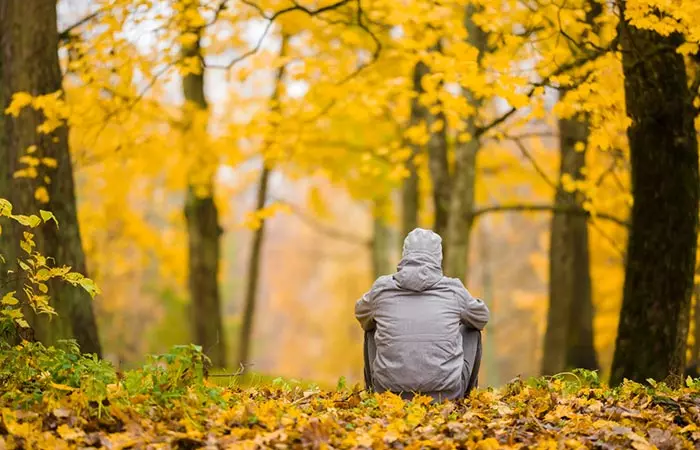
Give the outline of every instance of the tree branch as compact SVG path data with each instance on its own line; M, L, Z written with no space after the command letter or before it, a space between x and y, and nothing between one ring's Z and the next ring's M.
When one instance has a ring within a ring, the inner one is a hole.
M591 53L590 55L576 59L566 64L562 65L538 82L532 84L531 88L526 95L528 99L533 97L535 93L540 88L548 86L552 79L567 72L581 67L617 47L617 37L607 47L599 51ZM511 107L508 111L484 125L477 127L473 137L477 139L489 131L508 120L514 114L519 110L515 107Z
M521 139L517 137L505 136L505 138L514 142L520 151L523 155L531 164L535 170L546 183L555 190L557 189L557 183L554 182L541 167L525 146Z
M503 212L550 212L556 214L564 214L585 216L591 219L596 219L598 218L609 221L625 228L629 227L629 223L623 219L604 213L597 213L593 215L588 211L577 206L557 206L546 204L514 204L512 205L497 205L478 208L469 213L469 217L473 220L485 214Z
M253 8L268 22L261 36L252 49L233 59L227 64L223 66L212 66L208 65L209 68L221 68L230 69L236 64L258 52L262 45L274 21L279 17L290 12L296 11L300 11L312 17L323 13L329 11L337 9L351 2L351 0L340 0L336 2L314 10L309 9L293 0L293 6L288 7L277 11L271 15L267 15L262 7L249 0L240 0L245 4Z
M59 43L65 42L70 38L72 31L78 28L96 18L105 10L103 8L84 17L78 21L68 27L59 33Z
M305 224L321 234L334 239L347 242L353 244L368 247L372 245L372 240L336 228L325 224L317 220L303 210L303 209L292 203L282 199L275 199L273 200L287 206L292 214L301 220Z

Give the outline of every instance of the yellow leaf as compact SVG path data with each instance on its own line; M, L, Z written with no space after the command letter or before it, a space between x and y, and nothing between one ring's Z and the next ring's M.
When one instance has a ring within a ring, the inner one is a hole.
M49 197L48 190L43 186L39 186L35 191L34 195L35 199L41 203L45 204L49 202Z
M41 159L41 163L45 166L51 168L56 168L58 164L57 165L57 160L54 158L53 158L46 157Z
M56 224L58 227L58 222L53 213L49 211L44 210L40 210L40 215L45 224L47 222L52 219Z
M60 384L52 382L49 384L55 389L61 390L64 391L75 391L78 389L62 384Z
M10 105L6 108L5 113L14 117L18 117L19 114L23 108L31 104L33 98L29 93L23 92L18 92L13 95Z
M78 429L74 429L65 424L58 426L56 431L62 439L69 441L73 441L79 439L84 436L84 431Z
M498 441L494 438L487 438L489 439L482 440L477 443L476 448L476 449L481 450L496 450L500 448L501 447Z
M8 293L2 298L1 303L5 305L10 305L10 306L18 304L19 302L14 296L15 292L17 291L12 291Z

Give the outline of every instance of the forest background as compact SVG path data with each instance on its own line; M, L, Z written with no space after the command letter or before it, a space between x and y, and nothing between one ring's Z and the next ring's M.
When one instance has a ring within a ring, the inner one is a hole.
M482 384L498 386L518 375L552 374L576 367L598 369L609 377L617 341L621 368L626 343L645 335L666 337L650 355L666 354L682 338L687 362L698 360L700 328L695 325L700 278L697 262L700 5L693 1L498 0L451 1L341 0L305 4L286 1L180 0L8 1L0 5L1 90L0 195L25 215L47 209L58 217L58 233L47 222L37 229L39 248L93 279L101 292L94 297L59 288L52 321L27 311L32 330L45 343L74 336L84 350L98 353L121 368L139 365L147 353L161 353L176 343L200 343L216 366L330 383L341 377L362 379L362 333L353 316L354 303L379 274L391 273L399 259L402 237L415 226L431 227L445 238L445 273L462 279L470 291L488 303L493 316L486 332ZM627 244L633 203L648 206L635 228L644 243L666 234L655 261ZM617 334L623 298L630 298L626 322L658 325ZM638 145L636 169L645 181L632 191L630 143ZM659 110L669 122L657 121L641 138L633 129ZM15 264L19 240L0 241L6 264ZM3 238L21 233L18 226L3 221ZM2 294L17 280L4 277ZM627 4L627 21L618 20Z

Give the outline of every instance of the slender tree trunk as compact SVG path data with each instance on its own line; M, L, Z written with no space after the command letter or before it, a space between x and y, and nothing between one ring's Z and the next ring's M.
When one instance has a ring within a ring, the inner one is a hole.
M238 362L243 371L247 371L250 365L252 342L260 269L262 258L262 249L266 224L264 218L254 233L252 247L249 261L245 301L240 337ZM256 211L264 208L267 197L269 179L272 169L264 160L259 182L256 203ZM270 109L278 114L280 109L279 104L283 79L286 66L282 64L277 70L273 92L270 98ZM282 34L280 52L280 58L285 56L288 43L288 36ZM270 136L264 146L269 147L269 141L274 137Z
M693 97L689 91L683 57L676 52L678 36L665 37L653 32L640 30L625 21L620 26L627 112L633 121L628 131L630 145L633 201L622 306L610 382L617 385L625 378L641 381L651 378L658 380L668 379L669 384L678 384L683 374L696 254L699 203L698 144L693 121L696 114L692 104ZM625 7L625 0L618 0L622 14Z
M245 372L248 370L250 363L251 346L257 299L257 292L261 259L261 254L265 231L265 221L263 220L259 227L254 231L253 240L249 263L249 269L247 280L245 302L241 328L239 354L239 364ZM271 170L266 164L262 169L258 187L256 206L256 210L260 210L264 207L266 202L269 178Z
M483 105L483 101L473 96L471 92L465 90L464 94L468 102L476 112L465 120L465 132L471 136L470 140L463 142L458 141L455 147L455 168L450 199L446 238L445 272L448 276L458 278L465 283L467 278L471 231L473 222L471 216L475 203L476 171L477 154L481 144L476 137L476 122L477 116ZM473 22L472 17L475 12L474 7L471 3L466 9L465 18L465 24L468 35L468 42L480 51L477 62L479 63L487 49L487 34Z
M394 271L394 267L391 262L391 232L385 221L383 212L388 206L389 199L385 198L375 200L373 215L373 236L371 249L373 274L375 279L381 276L390 274Z
M219 224L219 216L214 197L214 177L217 161L207 155L198 153L195 158L195 163L190 175L191 179L187 191L184 209L188 234L188 282L191 305L191 324L195 343L200 345L215 367L225 367L227 353L218 280L221 251L220 246L221 228ZM199 73L191 73L184 76L182 85L184 97L187 103L185 112L191 112L189 127L206 127L206 121L203 122L197 113L206 111L208 107L204 90L204 67L200 65ZM199 30L191 31L198 35L196 42L190 46L183 48L183 56L188 57L201 57ZM191 180L196 177L197 183Z
M691 349L691 358L690 362L696 365L700 364L700 283L696 283L694 287L694 336L694 340L693 345Z
M38 250L61 264L71 266L74 271L86 274L87 270L78 221L72 164L68 146L68 127L61 126L49 134L37 133L37 126L44 122L43 114L26 107L17 118L9 116L0 117L0 135L4 135L0 142L0 197L9 199L19 213L35 213L40 209L51 210L61 226L45 225L35 231ZM49 94L61 90L62 77L59 64L56 0L37 0L30 2L18 0L3 0L0 4L0 96L0 111L4 112L14 92L27 92L33 95ZM29 315L36 338L44 343L53 344L59 339L75 338L84 353L102 354L90 296L82 290L56 281L51 283L52 300L58 316L51 319ZM37 147L33 156L56 159L57 167L39 166L39 177L14 179L13 173L20 168L19 159L32 144ZM11 225L6 233L13 238L1 239L0 252L6 256L8 264L15 264L19 251L15 246L19 241L20 229ZM48 203L35 198L37 188L45 188L48 194Z
M549 285L549 305L542 363L542 373L548 375L579 367L593 370L598 368L594 345L592 324L593 320L587 222L587 217L562 214L553 214L551 219ZM575 147L577 143L587 143L589 133L587 123L572 118L559 120L560 147L560 177L568 176L575 180L584 180L585 151L576 151ZM581 206L582 200L576 192L568 192L560 182L557 187L554 202L555 207L568 207Z

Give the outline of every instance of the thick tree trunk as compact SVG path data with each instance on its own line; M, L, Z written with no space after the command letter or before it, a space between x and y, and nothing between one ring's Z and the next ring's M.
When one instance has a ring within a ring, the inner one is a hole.
M254 233L249 263L244 307L239 344L239 353L238 362L243 371L247 371L250 365L250 358L252 347L252 340L258 289L260 267L262 260L262 248L264 241L266 223L263 219L258 228ZM256 203L256 211L261 210L266 205L269 179L272 169L264 159L259 182ZM286 65L281 65L277 70L274 87L270 100L270 110L279 114L280 110L279 104ZM282 34L280 52L280 58L285 56L289 37ZM272 136L269 136L265 146L267 147Z
M564 214L553 214L551 221L549 283L549 305L542 363L542 374L550 375L574 368L597 369L597 360L593 343L593 314L589 257L587 217ZM576 142L586 143L588 139L588 125L573 118L559 120L560 148L560 177L569 176L576 181L584 178L582 171L585 166L585 151L575 151ZM574 192L567 192L560 182L555 193L554 205L561 208L580 206L583 200Z
M383 275L388 275L394 272L394 267L391 262L391 232L384 219L383 211L387 207L388 199L379 199L375 201L373 215L373 235L371 251L373 274L375 279Z
M473 96L471 92L465 90L464 94L468 102L474 109L475 113L466 119L464 132L470 135L471 139L466 142L458 141L455 147L455 168L450 196L449 210L446 235L445 272L448 276L458 278L466 283L472 224L471 214L475 205L476 169L477 154L481 144L476 136L476 121L478 113L483 105L483 101ZM468 42L478 50L479 54L477 62L480 63L487 48L487 34L473 22L474 6L470 4L466 9L465 18L465 24L468 35Z
M627 133L630 141L632 191L634 200L628 246L622 308L611 375L611 384L618 384L625 378L641 381L651 378L677 384L683 373L697 243L699 189L698 162L698 144L693 121L696 114L688 87L683 57L676 52L677 36L665 37L653 32L640 30L624 21L620 26L627 112L633 121ZM624 12L625 0L619 0L620 11Z
M204 155L198 155L193 171L201 171L208 174L206 179L188 187L184 210L188 234L188 283L191 305L191 322L194 342L200 345L215 367L225 367L227 351L218 282L220 255L220 239L222 232L219 222L218 211L214 199L214 177L216 162L211 160ZM192 105L197 109L204 111L208 108L204 90L204 68L200 67L199 73L191 73L183 77L183 92L186 102L190 103L186 110ZM185 57L200 56L199 38L192 46L182 50ZM190 119L190 126L207 126L198 120Z
M44 120L43 114L26 107L17 118L6 116L0 118L3 137L0 147L0 196L9 199L20 213L35 213L40 209L51 210L61 226L45 225L35 231L38 250L59 263L71 266L74 271L86 274L87 270L77 218L77 212L72 164L68 147L68 128L63 126L48 134L37 133L37 128ZM30 2L18 0L3 0L0 4L0 57L2 68L0 75L0 111L4 111L15 92L27 92L33 95L49 94L60 90L62 79L58 56L58 32L55 0L37 0ZM51 283L52 301L59 316L51 319L29 315L36 338L44 343L53 344L59 339L75 338L83 351L100 355L101 349L90 296L82 290L57 281ZM14 172L20 168L19 159L32 144L38 148L33 156L56 159L57 167L40 166L38 178L13 178ZM0 252L7 256L8 264L15 264L19 251L16 246L20 236L18 227L9 226L8 236L0 245ZM48 204L35 199L36 189L41 187L48 191Z

